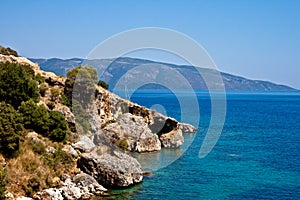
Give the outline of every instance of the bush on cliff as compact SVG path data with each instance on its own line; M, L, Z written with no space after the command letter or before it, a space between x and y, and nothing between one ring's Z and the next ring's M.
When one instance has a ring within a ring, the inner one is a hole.
M30 101L23 102L19 108L19 112L22 114L23 118L24 128L33 130L38 133L44 135L49 131L49 125L48 127L49 121L49 114L47 110L44 105L39 106L32 100L28 100Z
M81 92L85 92L85 94L80 96L76 97L79 102L81 100L78 98L84 98L86 97L90 99L92 97L89 95L94 95L95 90L94 85L98 78L97 72L95 68L87 66L82 67L81 65L77 67L76 67L71 70L67 72L67 79L66 79L64 92L70 103L72 103L72 97L75 81L78 77L78 81L76 83L77 89ZM82 88L82 90L79 89Z
M21 137L22 139L23 131L23 127L21 123L20 124L21 118L21 117L17 112L11 105L5 103L5 102L1 102L3 103L0 103L0 152L9 157L14 155L15 152L19 150L19 144Z
M39 92L43 98L45 96L46 92L49 88L47 83L42 83L39 87Z
M0 46L0 54L5 55L12 55L18 57L18 53L14 50L8 47L6 48L2 46Z
M20 64L5 62L7 63L0 63L0 101L4 101L9 104L11 104L16 110L21 104L21 102L26 101L33 99L36 103L39 98L39 93L37 85L37 81L34 80L34 71L30 66L26 65L18 65Z
M103 80L99 80L97 84L97 85L103 87L101 88L108 89L109 87L109 85L105 82Z
M59 142L63 142L66 140L67 136L68 124L64 117L61 113L55 111L51 111L50 113L49 120L49 127L50 131L48 136L51 140Z
M26 102L22 102L21 106L19 108L19 112L22 114L23 118L23 122L26 129L30 129L33 130L38 133L49 138L54 141L60 142L64 142L66 139L67 135L68 125L64 117L61 113L53 111L48 112L44 105L40 105L40 106L36 104L33 100L30 100Z

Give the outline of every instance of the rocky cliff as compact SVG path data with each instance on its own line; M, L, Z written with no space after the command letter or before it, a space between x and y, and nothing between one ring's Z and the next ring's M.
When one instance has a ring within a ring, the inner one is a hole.
M101 185L111 188L118 187L126 187L141 182L143 178L143 173L140 165L136 159L130 156L127 152L135 152L140 153L144 152L159 151L163 148L176 148L184 143L182 133L193 133L197 129L191 125L177 122L176 120L124 99L104 89L99 86L95 85L95 98L84 111L86 112L86 119L90 125L88 130L76 125L79 117L74 110L74 103L72 108L66 102L66 95L67 79L61 76L57 76L53 73L40 70L39 66L25 58L12 56L0 55L0 62L8 62L31 66L35 74L41 77L45 81L37 86L42 94L37 105L43 105L49 110L60 112L64 116L70 127L70 138L64 146L62 150L69 154L77 163L76 169L74 174L64 180L59 180L60 184L55 188L44 190L34 195L33 198L38 199L62 199L84 199L85 189L88 194L96 193L101 194L107 191ZM79 175L89 180L83 184L75 178ZM48 150L55 152L55 148Z

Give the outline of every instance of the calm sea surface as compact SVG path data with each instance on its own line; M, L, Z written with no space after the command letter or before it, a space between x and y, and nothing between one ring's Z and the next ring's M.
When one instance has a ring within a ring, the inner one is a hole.
M110 191L112 195L105 199L240 199L300 199L300 92L227 92L227 114L222 134L213 150L204 158L200 159L198 156L200 148L207 131L211 116L211 101L208 93L199 91L196 94L200 109L200 124L195 124L199 115L194 113L196 108L180 107L178 96L171 92L165 91L141 90L131 95L131 100L147 107L153 107L179 120L184 119L200 128L195 135L185 135L185 143L182 148L174 150L165 149L158 153L153 153L138 155L134 155L141 163L144 171L152 171L152 176L144 178L143 183L125 190L116 190ZM181 94L188 103L189 95L186 91Z

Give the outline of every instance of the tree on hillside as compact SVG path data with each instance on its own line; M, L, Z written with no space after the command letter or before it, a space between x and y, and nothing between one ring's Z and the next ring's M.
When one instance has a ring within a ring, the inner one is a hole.
M47 110L44 105L39 106L32 100L28 100L30 101L22 102L22 103L18 110L21 114L22 114L23 118L24 127L27 129L31 129L40 134L45 135L47 134L49 130L49 125L48 127L49 121L49 114Z
M67 136L68 124L64 117L61 113L54 111L50 111L49 122L49 127L50 131L48 135L48 136L51 140L59 142L63 142L66 140Z
M5 103L6 102L1 102L0 105L0 152L7 156L12 156L19 148L19 143L21 136L22 138L23 131L23 127L21 123L21 117L14 108L10 105Z
M50 111L49 113L45 107L46 106L40 105L40 106L36 104L33 100L30 100L26 102L23 102L19 108L19 113L21 113L23 117L23 123L26 129L30 129L44 136L49 138L54 141L61 142L65 141L67 136L68 124L64 117L61 113L54 111Z
M26 65L20 65L20 64L5 62L7 63L0 63L0 101L4 101L9 104L11 104L16 110L20 106L22 101L27 101L32 98L34 101L38 101L39 97L39 93L37 83L34 79L34 71L30 66Z
M71 70L67 72L67 79L65 83L66 87L64 92L69 101L72 102L72 94L76 99L77 101L81 102L86 101L84 102L88 102L91 97L91 95L94 95L95 89L94 85L96 82L98 78L97 71L95 68L88 66L84 66L83 68L80 64L80 66L76 67ZM73 95L73 93L75 82L76 84L76 91L77 93ZM77 94L79 93L77 92L84 93L84 95Z

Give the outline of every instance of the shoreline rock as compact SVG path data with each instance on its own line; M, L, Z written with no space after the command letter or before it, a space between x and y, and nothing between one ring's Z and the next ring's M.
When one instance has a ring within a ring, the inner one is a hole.
M69 176L62 184L63 186L59 188L49 188L41 191L35 194L33 197L34 200L65 200L86 199L90 199L94 196L98 196L105 195L107 191L108 190L101 185L91 176L82 172L73 177L73 181Z
M92 152L86 153L82 153L80 157L77 162L79 168L84 172L90 175L96 179L101 185L107 186L113 188L127 187L141 182L143 178L143 174L140 163L134 158L125 153L115 150L107 149L109 150L103 152L103 147L98 152L96 147Z
M173 130L168 133L162 134L160 137L160 139L162 143L163 147L168 148L178 148L183 144L184 140L181 129L176 129L174 130Z
M197 132L197 128L190 124L186 123L179 123L179 127L182 131L184 133L193 133Z
M161 143L157 135L151 132L144 120L144 118L140 116L136 116L129 113L126 113L116 120L116 122L108 125L104 128L104 133L111 138L119 138L118 140L124 142L126 146L125 149L133 152L137 152L141 153L148 152L157 151L161 150ZM120 143L116 145L120 147Z

